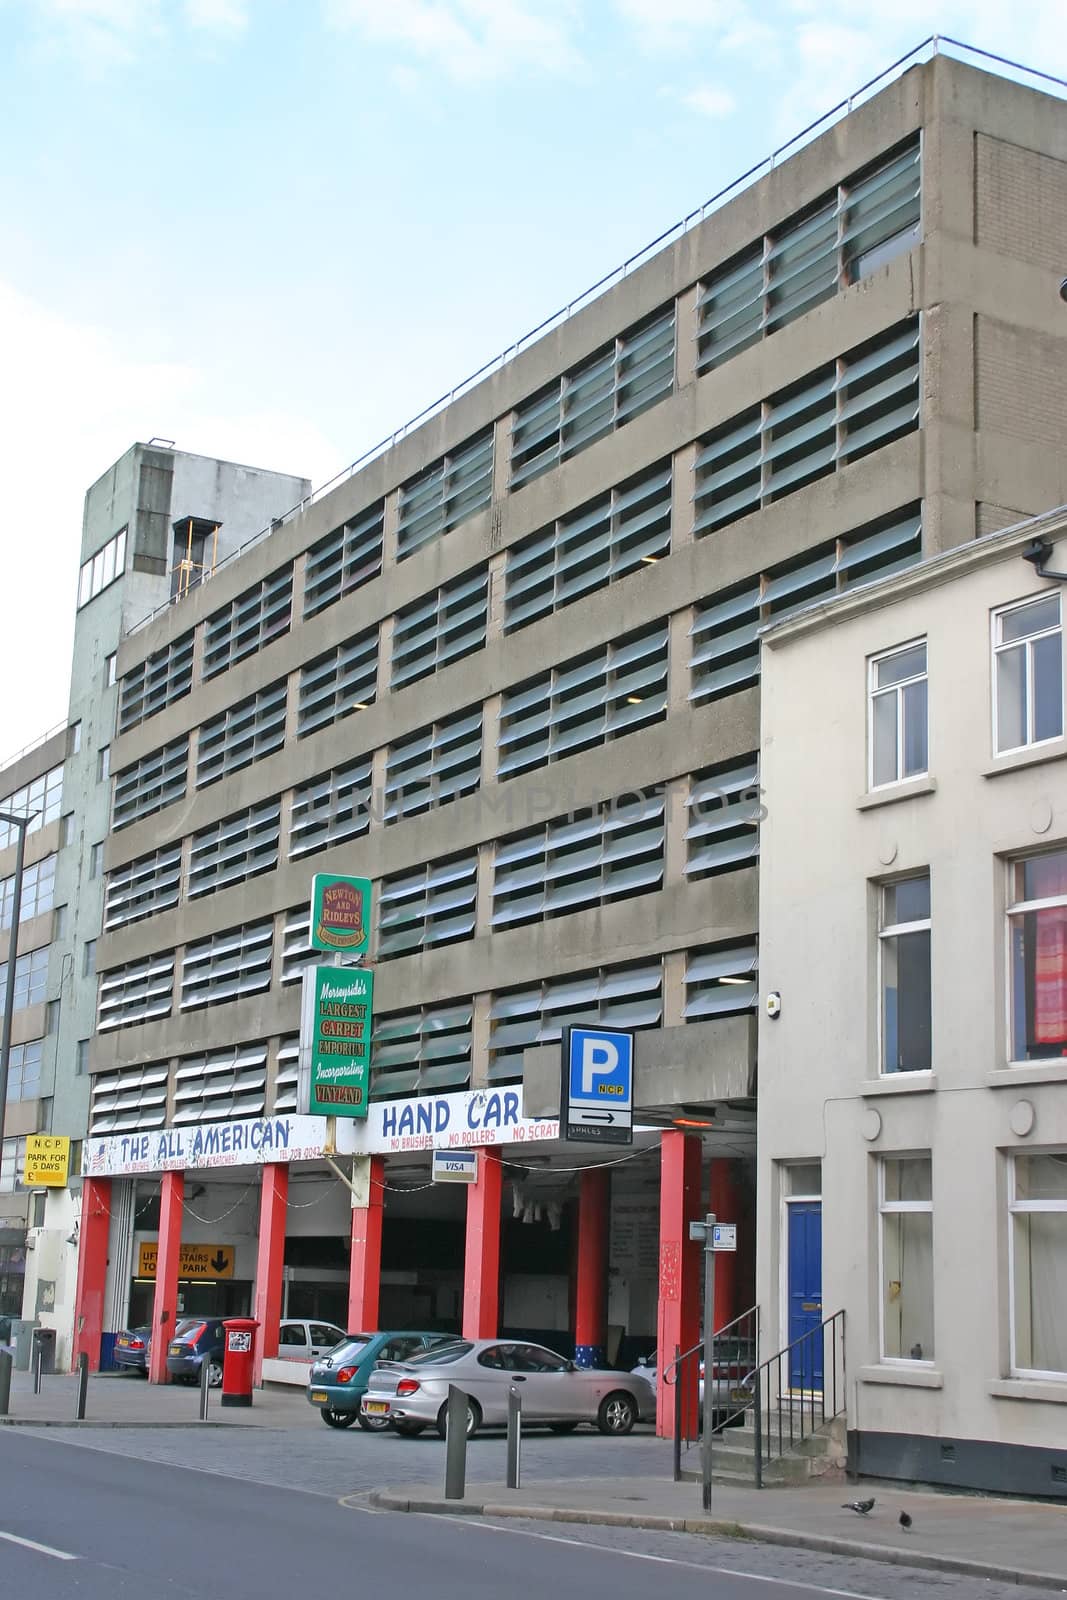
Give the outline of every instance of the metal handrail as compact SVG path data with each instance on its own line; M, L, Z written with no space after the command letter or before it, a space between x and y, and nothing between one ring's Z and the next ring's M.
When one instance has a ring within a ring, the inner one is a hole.
M662 1375L665 1386L674 1388L674 1423L672 1444L673 1476L675 1482L681 1481L681 1458L683 1434L683 1386L682 1377L686 1363L695 1357L704 1357L705 1346L703 1340L683 1353L677 1347L674 1359L664 1367ZM760 1313L758 1305L754 1305L714 1331L711 1342L712 1382L716 1381L714 1374L716 1365L715 1348L718 1341L744 1324L751 1325L757 1364L759 1359ZM740 1380L745 1383L752 1376L753 1368ZM699 1362L691 1369L699 1378ZM692 1443L687 1437L685 1443ZM709 1379L706 1371L705 1382Z
M753 1374L755 1430L755 1486L762 1490L764 1463L797 1447L845 1410L845 1311L841 1309L758 1365ZM776 1440L772 1412L764 1402L773 1394L777 1419ZM829 1409L827 1403L827 1337L830 1342L829 1378L830 1382ZM792 1376L795 1364L799 1368L800 1389L794 1390ZM817 1353L821 1358L819 1389L815 1386ZM783 1398L788 1402L788 1428L783 1421ZM787 1382L782 1382L783 1364Z
M441 412L485 377L517 356L533 339L562 324L586 306L593 297L627 275L675 235L682 235L701 223L739 189L765 171L772 171L780 160L806 138L842 114L849 114L861 99L899 69L919 60L928 50L932 56L944 52L945 46L1024 74L1051 85L1067 89L1066 80L947 36L932 34L716 192L701 205L670 226L567 303L423 409L233 551L215 566L212 576L357 473L362 468L404 439L414 428ZM137 633L176 602L172 599L160 604L127 630L128 636Z
M67 727L67 719L60 722L13 754L0 762L0 771L14 764L23 757L42 746Z

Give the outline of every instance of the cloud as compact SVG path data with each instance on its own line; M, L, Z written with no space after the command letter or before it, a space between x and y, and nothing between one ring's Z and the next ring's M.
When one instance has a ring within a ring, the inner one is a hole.
M374 44L399 46L459 81L488 81L532 68L556 74L573 70L580 59L569 33L574 8L564 0L538 0L536 7L519 0L326 0L326 20L338 30L353 30Z
M721 33L748 17L748 6L744 0L614 0L623 21L634 29L643 48L666 52L689 50L701 38L709 33Z
M680 95L681 103L689 109L705 117L717 119L731 115L735 111L737 103L734 96L728 91L713 85L702 85Z
M250 0L14 0L36 26L38 42L51 51L70 51L87 70L132 65L146 45L164 38L176 27L233 39L245 31L249 20Z
M18 467L7 475L4 582L0 589L0 673L7 684L20 683L20 692L4 698L3 755L24 745L65 716L84 493L88 486L136 441L157 435L175 439L177 448L326 481L349 459L305 418L276 408L241 410L239 392L229 413L215 374L123 348L107 330L66 319L0 279L0 348L4 353L4 383L0 388L0 430L7 460ZM42 649L42 618L48 646Z
M242 33L247 29L249 21L249 9L246 0L184 0L184 11L187 22L192 28L232 36Z

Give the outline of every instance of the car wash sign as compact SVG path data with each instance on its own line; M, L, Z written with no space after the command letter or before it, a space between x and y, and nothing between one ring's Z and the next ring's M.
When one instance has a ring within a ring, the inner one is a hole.
M573 1141L633 1144L633 1124L634 1036L632 1032L600 1028L569 1027L565 1030L562 1043L560 1123L562 1138Z
M312 878L310 929L310 943L312 948L319 951L355 955L365 952L369 945L372 899L372 884L370 879L319 873Z
M300 1114L366 1118L368 1114L373 983L373 972L360 968L318 967L304 971L297 1104Z

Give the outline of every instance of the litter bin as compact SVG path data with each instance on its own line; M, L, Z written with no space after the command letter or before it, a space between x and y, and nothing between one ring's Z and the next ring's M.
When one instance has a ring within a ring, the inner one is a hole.
M52 1375L55 1370L55 1354L56 1330L49 1328L39 1327L33 1330L33 1340L34 1344L33 1357L36 1362L37 1351L40 1350L41 1369L42 1375Z
M251 1406L256 1334L260 1323L253 1318L230 1318L223 1321L224 1337L223 1380L221 1398L221 1406Z

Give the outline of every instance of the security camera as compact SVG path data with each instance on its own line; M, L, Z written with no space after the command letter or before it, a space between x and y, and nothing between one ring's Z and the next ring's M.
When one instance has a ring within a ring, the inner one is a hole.
M775 1019L779 1017L782 1007L781 994L777 991L773 991L768 993L765 999L765 1006L768 1017Z

